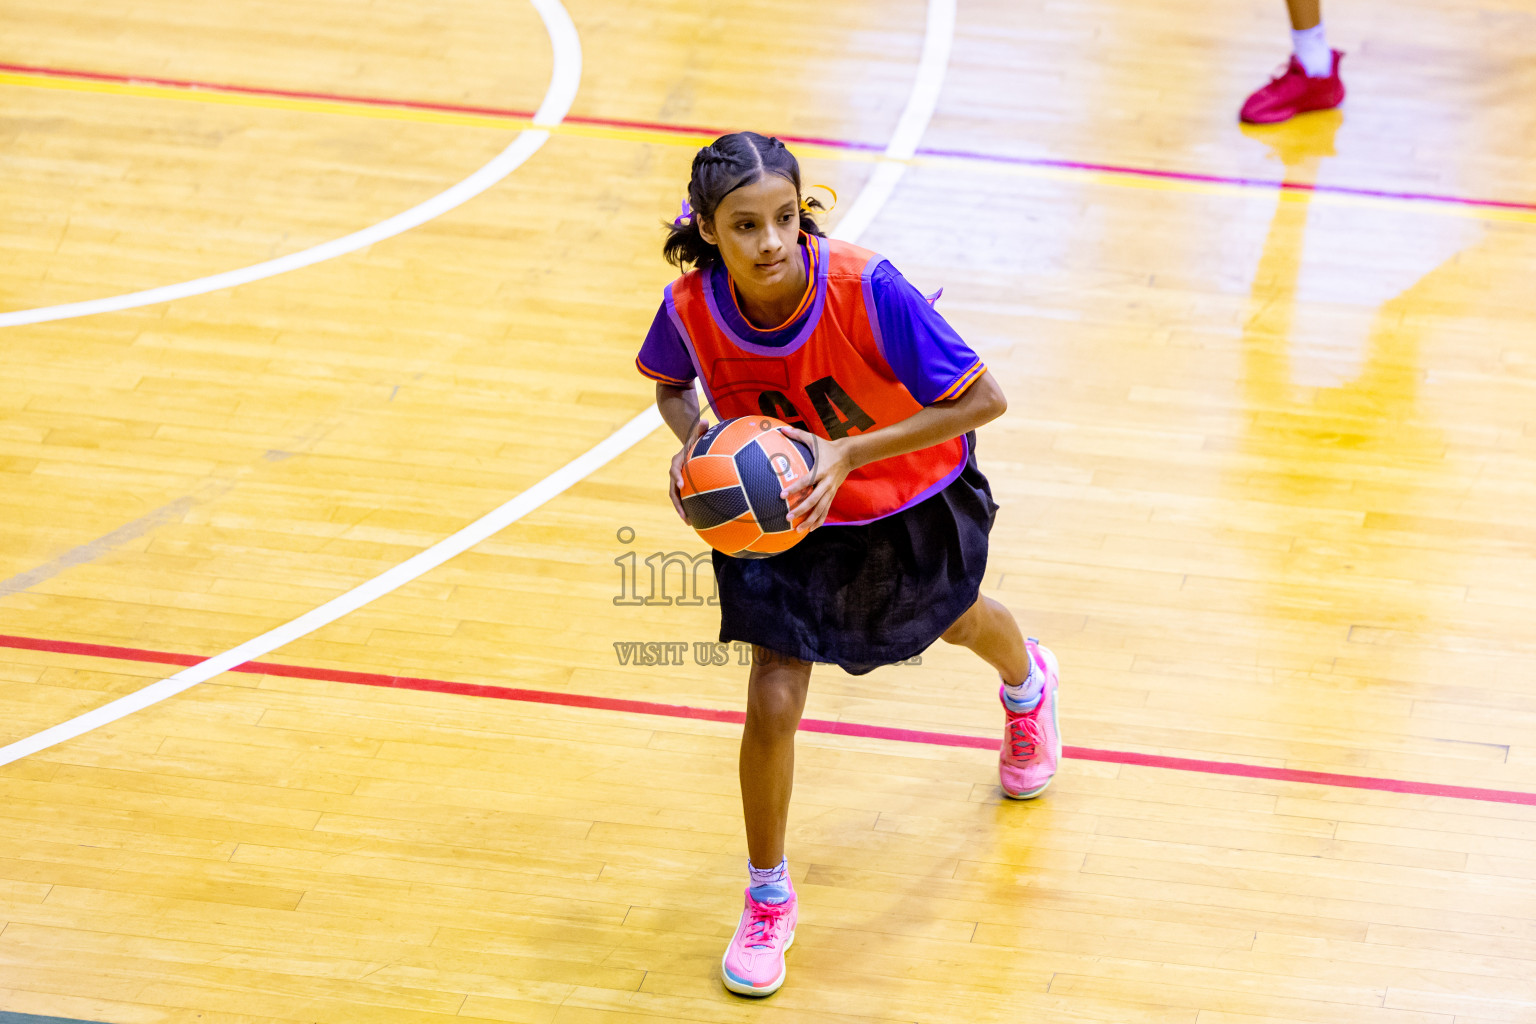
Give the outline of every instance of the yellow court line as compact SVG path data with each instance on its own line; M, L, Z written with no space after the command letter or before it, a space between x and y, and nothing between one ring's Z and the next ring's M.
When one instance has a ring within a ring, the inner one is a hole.
M939 169L983 170L1001 175L1070 184L1211 196L1250 198L1277 195L1280 202L1307 202L1350 207L1428 213L1474 220L1536 224L1536 211L1384 196L1357 195L1326 191L1309 192L1235 183L1178 180L1110 170L1025 165L961 156L919 156L901 162L873 150L849 149L810 142L797 142L794 150L803 157L858 163L898 162ZM480 114L336 100L226 92L208 89L78 79L14 72L0 72L0 84L53 90L171 100L418 123L519 131L532 127L531 119L514 115ZM554 135L691 149L714 138L714 133L683 128L673 131L609 125L573 123L567 120L551 130Z

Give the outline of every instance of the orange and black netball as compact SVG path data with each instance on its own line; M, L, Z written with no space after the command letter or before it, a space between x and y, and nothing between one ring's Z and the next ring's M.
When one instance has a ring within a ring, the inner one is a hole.
M815 461L810 449L781 432L788 424L770 417L758 416L724 420L699 437L682 469L683 483L681 499L690 523L708 545L730 556L741 558L764 558L791 548L806 535L796 532L788 516L789 506L779 491L810 474Z

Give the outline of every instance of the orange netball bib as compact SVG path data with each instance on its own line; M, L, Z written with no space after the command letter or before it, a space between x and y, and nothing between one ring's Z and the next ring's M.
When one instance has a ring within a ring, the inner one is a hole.
M800 330L785 346L765 346L736 335L718 310L709 275L724 272L721 266L693 270L666 288L665 307L686 346L709 402L719 418L768 414L829 440L872 431L905 420L923 407L900 381L882 352L869 275L882 260L877 254L845 242L806 235L812 261L811 307ZM826 523L844 525L868 523L911 506L940 491L959 474L967 458L966 441L961 436L924 449L871 463L851 472L836 494Z

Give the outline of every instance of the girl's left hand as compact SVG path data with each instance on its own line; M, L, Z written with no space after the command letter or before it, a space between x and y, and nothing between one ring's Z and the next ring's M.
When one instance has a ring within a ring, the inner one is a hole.
M837 490L855 466L850 458L846 439L828 440L794 427L783 427L781 432L811 449L816 463L808 477L792 482L780 492L790 504L789 517L798 532L805 533L822 525L828 515Z

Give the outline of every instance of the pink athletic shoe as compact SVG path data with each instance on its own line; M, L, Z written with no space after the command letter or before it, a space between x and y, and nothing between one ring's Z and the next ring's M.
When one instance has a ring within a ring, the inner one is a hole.
M1021 800L1034 798L1047 788L1057 770L1061 754L1057 694L1059 675L1057 659L1052 652L1032 638L1026 641L1026 648L1037 669L1046 675L1040 701L1032 712L1020 713L1010 710L1006 700L1006 688L999 690L1006 717L1005 731L999 757L999 773L1003 792L1009 798Z
M1346 93L1338 70L1344 53L1333 49L1331 73L1326 77L1314 78L1308 76L1297 58L1293 54L1285 71L1248 97L1240 112L1240 120L1252 124L1265 124L1283 122L1300 113L1334 108L1342 103Z
M781 904L762 903L753 899L749 889L745 894L745 906L736 931L722 959L722 975L725 986L735 994L756 997L769 996L781 987L786 977L785 953L793 943L797 921L797 898L791 885L789 899Z

